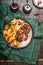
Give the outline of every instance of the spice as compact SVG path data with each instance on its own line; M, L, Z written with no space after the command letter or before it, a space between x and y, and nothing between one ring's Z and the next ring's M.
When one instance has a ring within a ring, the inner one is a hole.
M40 24L40 18L38 18L38 24Z
M41 15L39 14L41 13L37 12L33 15L36 16Z
M42 1L38 1L38 5L42 4Z

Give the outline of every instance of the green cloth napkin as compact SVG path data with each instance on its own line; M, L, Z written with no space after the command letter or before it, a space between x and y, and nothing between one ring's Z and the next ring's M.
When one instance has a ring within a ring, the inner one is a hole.
M8 22L6 21L4 21L4 17L2 13L0 11L1 16L0 17L0 53L6 56L10 59L12 59L17 62L22 62L30 64L36 64L37 59L39 50L40 48L40 39L35 39L33 38L30 44L30 46L29 44L26 48L20 49L16 49L12 48L9 46L7 44L3 37L2 33L3 25L4 27L4 22ZM33 29L33 33L35 33L32 35L37 36L41 36L42 34L41 30L40 32L41 25L38 25L37 20L37 19L32 18L34 19L30 18L25 18L25 14L24 16L18 9L18 11L14 13L10 11L10 7L6 4L2 4L2 2L0 5L1 9L2 7L4 12L7 16L8 14L9 20L13 18L18 17L25 19L30 23Z

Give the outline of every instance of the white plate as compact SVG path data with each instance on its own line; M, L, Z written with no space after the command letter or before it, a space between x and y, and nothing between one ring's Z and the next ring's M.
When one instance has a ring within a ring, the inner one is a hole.
M39 8L43 8L43 0L32 0L34 5Z
M12 44L9 45L12 47L18 49L18 48L22 48L27 47L30 43L32 39L33 35L33 31L32 27L29 22L28 23L30 27L30 32L28 34L28 39L25 41L19 42L18 46L16 47ZM26 19L25 21L27 22ZM23 18L23 20L24 20L24 19Z

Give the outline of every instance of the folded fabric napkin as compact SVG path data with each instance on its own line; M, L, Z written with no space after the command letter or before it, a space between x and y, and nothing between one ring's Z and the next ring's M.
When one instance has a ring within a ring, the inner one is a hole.
M3 37L2 35L2 31L4 24L5 20L4 22L4 17L2 13L1 12L0 21L0 53L6 56L10 59L12 59L17 62L22 62L30 64L35 64L37 60L38 54L40 47L40 39L35 39L33 38L30 44L30 46L29 44L26 48L20 49L16 49L12 48L6 44L6 42ZM31 25L33 29L34 36L41 36L42 32L40 31L41 25L38 25L37 20L37 19L32 18L34 19L30 18L25 18L25 17L19 10L15 13L13 13L10 11L10 7L6 4L2 4L1 2L0 6L3 10L5 14L8 12L7 16L9 17L9 20L13 18L19 17L27 20Z

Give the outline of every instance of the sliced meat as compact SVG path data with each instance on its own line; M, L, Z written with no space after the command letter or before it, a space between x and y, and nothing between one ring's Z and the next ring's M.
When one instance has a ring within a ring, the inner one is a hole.
M21 28L21 30L22 30L26 33L28 34L30 32L29 25L27 28L24 24ZM25 27L26 27L26 28L25 29Z
M30 27L28 23L26 21L23 26L26 30L27 33L31 32L30 31Z
M29 24L25 22L23 26L16 32L16 36L17 40L21 42L22 41L23 41L27 40L28 36L29 31L30 33Z
M23 35L23 39L24 41L27 40L28 36L28 34L24 33Z
M28 34L23 31L25 30L20 30L22 29L18 30L16 36L17 40L21 42L22 41L27 39L28 38Z
M16 37L18 41L23 41L23 35L22 37L23 31L24 30L19 29L16 33Z
M26 21L24 24L25 29L26 28L30 27L29 26L29 25Z
M26 40L28 37L28 35L24 33L21 34L21 33L18 35L16 35L17 40L21 42L22 41Z

